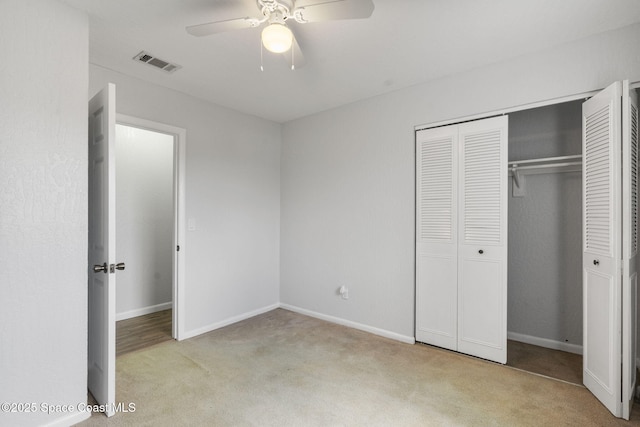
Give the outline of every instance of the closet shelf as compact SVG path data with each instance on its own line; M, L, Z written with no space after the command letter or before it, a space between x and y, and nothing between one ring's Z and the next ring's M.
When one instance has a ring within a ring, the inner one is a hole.
M571 155L565 156L543 158L519 160L509 161L509 173L513 178L515 186L520 187L522 182L521 175L541 174L569 172L577 172L582 170L582 155Z

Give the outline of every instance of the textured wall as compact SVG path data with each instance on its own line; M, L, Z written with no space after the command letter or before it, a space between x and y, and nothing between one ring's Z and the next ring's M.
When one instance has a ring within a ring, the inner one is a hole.
M87 135L88 25L86 16L56 1L46 0L2 0L0 4L0 103L0 302L0 402L33 402L39 404L76 404L86 402L87 372ZM31 414L0 413L0 425L41 425L70 415L66 413L47 414L39 411Z
M620 79L640 80L640 56L636 54L640 39L640 25L634 25L536 53L366 100L287 123L283 127L282 176L281 302L409 336L414 336L415 154L414 126L462 117L594 90ZM350 298L346 302L335 293L342 282L351 286Z
M125 262L127 268L117 274L116 310L118 315L132 311L172 301L173 247L174 212L173 189L174 150L173 136L126 126L116 125L116 249L118 262Z
M526 175L524 186L526 197L512 197L510 179L509 200L508 331L517 333L582 346L582 179L581 172ZM519 160L581 154L582 100L509 114L509 160Z

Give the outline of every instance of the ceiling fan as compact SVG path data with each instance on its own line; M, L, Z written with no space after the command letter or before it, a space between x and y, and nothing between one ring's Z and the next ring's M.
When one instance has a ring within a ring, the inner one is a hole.
M287 21L292 20L300 24L333 20L368 18L373 13L374 5L372 0L256 0L258 11L255 18L246 16L237 18L205 23L186 27L188 33L195 36L206 36L218 33L242 29L258 27L266 23L261 35L262 45L268 50L275 53L286 53L291 49L292 61L292 69L294 69L293 58L297 58L298 67L304 60L298 44L291 28L287 25Z

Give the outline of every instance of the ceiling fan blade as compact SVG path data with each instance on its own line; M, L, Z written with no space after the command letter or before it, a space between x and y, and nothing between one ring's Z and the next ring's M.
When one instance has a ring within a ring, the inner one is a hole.
M290 66L293 65L294 68L297 69L301 68L306 65L306 61L294 33L293 37L293 41L291 49L281 54L286 61L287 61Z
M253 27L258 20L247 17L238 18L195 25L186 27L186 31L190 34L196 36L207 36L213 34L249 28Z
M367 18L371 16L375 7L372 0L334 0L298 7L293 11L293 15L296 21L301 23L326 21L331 20L354 19Z

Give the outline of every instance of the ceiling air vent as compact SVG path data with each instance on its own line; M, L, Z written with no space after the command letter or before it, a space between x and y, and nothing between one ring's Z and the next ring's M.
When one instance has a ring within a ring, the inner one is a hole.
M165 61L154 56L146 52L142 51L132 59L142 62L169 73L173 72L182 67L181 66Z

